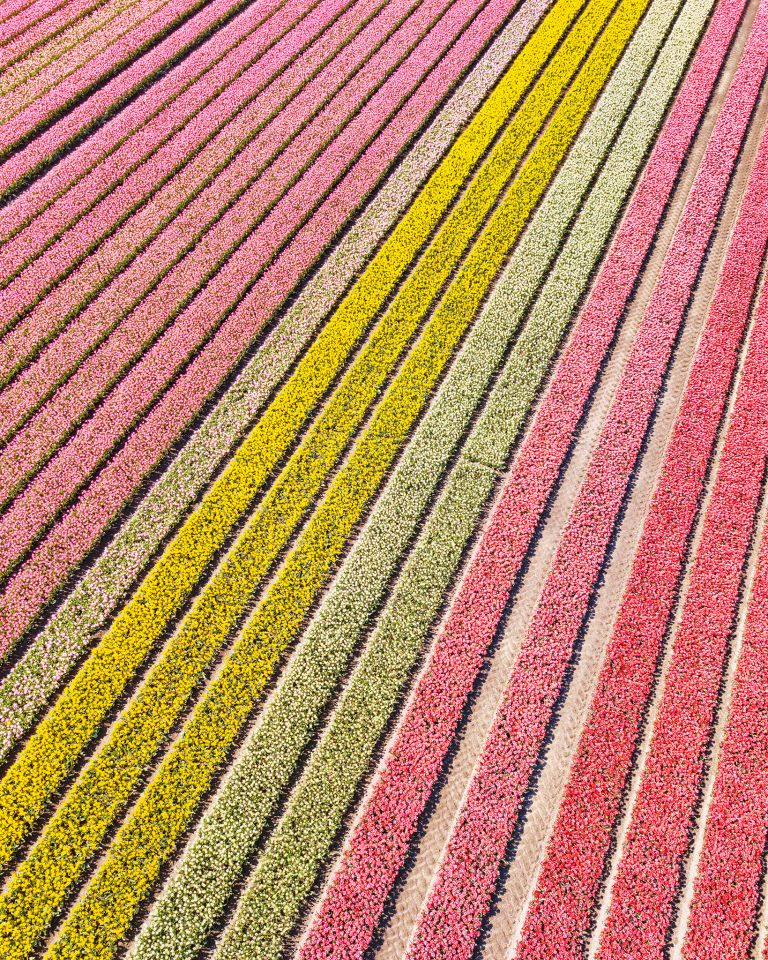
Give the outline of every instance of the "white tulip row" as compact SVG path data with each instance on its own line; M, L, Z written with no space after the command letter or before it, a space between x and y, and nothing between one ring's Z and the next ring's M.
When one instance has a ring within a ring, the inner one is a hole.
M538 301L521 340L510 359L417 545L345 692L334 717L255 873L254 885L241 904L236 923L244 930L258 923L265 956L271 928L275 944L282 942L313 883L412 669L468 541L531 405L661 120L712 4L704 1L684 10L611 153L610 147L677 12L679 3L659 0L644 21L429 410L235 766L138 938L134 956L143 959L194 956L221 911L354 653L435 492L557 251L595 173L605 166ZM224 955L244 944L231 934Z

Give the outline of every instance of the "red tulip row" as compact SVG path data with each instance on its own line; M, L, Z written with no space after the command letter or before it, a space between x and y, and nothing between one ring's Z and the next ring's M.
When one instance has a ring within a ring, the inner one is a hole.
M761 163L756 167L727 256L704 336L698 350L633 565L589 715L578 749L523 933L518 955L527 959L579 956L582 942L588 936L612 836L654 680L687 549L748 316L768 231L768 206L760 194L767 156L764 149ZM669 923L660 912L654 921L663 927ZM675 886L678 874L669 874L665 881ZM639 929L631 935L637 944ZM561 883L566 871L570 882Z
M87 141L66 154L53 168L25 191L12 205L0 211L0 239L6 239L59 196L71 183L75 182L127 139L160 109L196 81L202 72L211 68L242 39L257 28L273 7L258 0L251 5L245 0L213 0L179 28L146 52L83 102L34 138L32 142L0 164L0 196L5 196L42 166L58 157L82 132L92 130L101 118L116 111L124 101L143 89L172 61L185 57L114 118L93 130ZM185 52L198 42L200 47L184 57ZM218 26L229 19L229 23L217 30Z
M0 617L7 646L20 636L72 567L82 559L121 508L242 356L261 326L266 322L364 199L458 77L509 14L513 5L507 0L495 0L487 5L460 38L445 52L425 80L417 50L391 77L345 130L345 135L310 169L342 170L349 159L348 143L360 142L360 130L382 121L409 90L416 89L353 166L331 190L308 221L304 224L151 412L8 585L0 601ZM181 316L186 319L219 313L234 297L224 286L239 283L242 290L253 277L252 259L279 231L290 236L287 226L298 211L308 211L317 197L317 186L306 176L298 181L272 213L228 262L226 267ZM118 405L133 403L128 387L144 392L135 375L121 384ZM433 43L436 30L422 45Z
M652 958L662 955L674 916L680 880L704 776L726 658L738 606L741 581L753 533L768 453L768 380L766 370L768 315L764 297L745 365L690 578L679 627L674 633L672 654L627 836L621 855L599 954L605 960L622 957ZM707 362L703 362L696 383L703 386L694 405L698 421L705 419L705 396L728 363L718 358L725 344L735 356L746 321L761 260L768 238L768 130L752 172L750 188L730 250L733 257L722 274L720 308L733 329L720 330ZM763 63L768 65L768 30L763 35ZM658 576L646 583L646 594L658 586ZM722 408L727 388L726 381L720 402ZM680 498L676 487L675 508Z
M7 284L0 296L0 307L10 323L24 317L54 284L60 284L53 298L59 309L58 320L38 310L1 343L0 374L5 380L12 371L11 357L17 365L54 333L82 302L109 279L120 262L114 253L105 257L103 269L90 276L85 265L72 276L72 272L105 238L108 251L117 243L110 233L134 213L121 232L124 259L143 247L156 232L212 178L260 126L277 113L291 95L311 78L312 71L295 79L295 86L283 88L278 79L310 42L318 38L349 4L338 0L322 2L309 12L310 0L288 0L212 69L160 111L119 148L4 244L0 257L0 271ZM192 159L196 177L192 179L185 165ZM266 93L258 110L254 101L259 93ZM309 62L315 72L325 61ZM155 217L147 223L148 209ZM204 147L204 158L195 156Z
M707 816L703 848L699 860L683 955L690 960L706 960L714 956L729 960L748 960L755 931L763 871L762 858L768 836L768 769L764 760L768 754L768 538L764 535L749 604L746 626L739 657L724 739L720 750L712 798ZM763 293L758 321L762 328L763 365L768 347L765 332L768 322L768 296ZM756 414L763 422L768 405L764 398ZM757 346L759 334L757 328L752 338ZM764 375L761 391L765 393Z
M16 148L32 137L39 129L55 120L75 102L86 95L101 82L111 77L119 69L126 67L150 46L176 27L185 18L186 10L173 2L169 2L153 12L82 65L47 89L45 73L24 88L26 106L3 124L3 144L0 155L7 156ZM200 0L192 0L194 10L200 4ZM140 13L137 6L136 15Z
M644 315L579 494L562 535L526 637L442 859L439 871L419 920L408 954L415 960L451 955L456 960L469 956L496 887L500 866L520 813L520 805L542 747L593 595L616 523L663 385L666 371L719 214L764 77L768 52L768 3L764 1L704 155L653 294ZM486 614L479 602L474 614L481 619Z
M551 384L513 468L444 627L436 641L428 668L418 683L395 742L313 924L301 955L304 960L330 956L360 957L366 949L390 891L407 854L410 840L430 795L488 647L494 636L531 540L555 484L603 361L647 254L745 7L742 0L719 3L689 72L665 124L572 339L557 366ZM481 829L490 829L494 820L490 816Z
M1 453L0 503L8 498L49 458L118 377L152 343L292 184L310 165L320 146L332 142L351 114L420 36L449 1L423 5L423 13L398 32L397 26L410 11L414 0L393 0L350 42L349 35L360 18L372 14L381 0L358 0L317 43L318 53L342 46L341 51L306 88L268 123L234 161L138 256L112 282L0 396L0 419L17 424L68 372L77 371ZM119 266L124 236L123 231L95 251L92 275ZM68 284L42 302L33 317L53 322ZM289 71L293 82L317 66L314 56L306 55ZM465 4L457 26L459 30L477 8L477 2ZM325 109L318 113L323 101L348 78L353 77ZM260 251L263 262L273 255L278 237ZM269 114L268 88L255 104ZM135 218L150 226L153 204ZM221 208L240 194L240 198L221 217ZM388 34L391 42L370 56ZM448 43L450 23L439 42ZM17 327L20 340L28 326ZM252 260L254 273L262 265ZM314 113L315 119L301 130Z

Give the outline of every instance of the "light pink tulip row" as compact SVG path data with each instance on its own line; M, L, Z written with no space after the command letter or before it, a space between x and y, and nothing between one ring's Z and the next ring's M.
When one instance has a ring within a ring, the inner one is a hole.
M755 171L728 253L702 341L698 349L613 631L586 725L581 738L521 940L519 955L526 960L580 956L581 944L588 935L621 802L658 665L680 577L745 327L768 233L768 204L760 195L760 177L766 177L766 151ZM567 872L569 884L561 883Z
M679 628L674 631L672 654L626 840L621 855L599 953L606 960L628 957L651 958L662 956L674 917L682 870L695 824L695 811L702 787L726 658L737 611L742 576L752 538L768 453L768 377L765 370L768 345L768 316L763 298L729 425L683 607ZM729 370L726 358L718 357L726 344L735 356L745 324L768 235L768 131L751 176L751 193L743 205L740 223L731 246L733 260L722 276L720 309L729 321L735 315L737 321L721 332L696 381L695 418L703 419L712 381L725 380L719 404L724 405ZM658 576L646 582L646 604L658 586ZM768 29L763 34L763 61L768 64ZM680 494L678 485L673 503L676 510Z
M322 957L360 957L365 951L408 850L413 832L430 796L486 652L495 634L532 538L551 494L604 358L651 245L668 200L744 10L744 1L720 2L658 140L597 281L514 466L445 625L437 639L426 672L419 681L396 740L311 927L301 953L302 960L318 960ZM491 861L487 881L496 880ZM483 829L495 826L491 816ZM481 913L474 914L474 922L479 925Z
M768 538L764 535L749 604L746 626L736 672L725 734L719 755L713 793L707 817L703 849L699 861L683 953L688 960L706 960L717 955L724 960L748 960L757 926L757 915L763 871L762 858L768 836L768 769L764 760L768 754ZM762 363L768 352L765 330L768 325L768 296L763 293L758 321L762 328ZM768 403L764 396L754 415L764 422ZM761 388L765 394L765 376ZM757 342L757 328L752 338Z
M77 71L87 66L90 61L116 42L128 35L166 5L167 0L111 0L101 8L85 15L58 38L31 53L1 77L0 82L4 95L0 104L0 122L4 123L23 112L24 107L39 98Z
M529 629L447 846L429 897L423 909L408 954L414 960L450 956L456 960L469 957L497 884L500 867L518 818L522 801L549 728L609 546L610 540L664 382L665 374L740 151L742 142L763 81L768 53L768 0L764 1L722 108L640 327L577 499L561 538Z
M354 38L355 26L375 13L382 0L357 0L302 57L285 70L254 102L253 107L227 131L246 139L249 130L263 126L247 146L156 238L119 273L122 259L154 229L162 209L172 209L178 195L188 196L190 183L204 178L186 170L112 238L98 248L92 259L41 303L29 318L6 337L0 350L0 369L22 350L22 343L50 330L69 302L86 295L104 274L116 273L114 281L0 394L0 435L5 441L134 307L138 307L100 352L80 367L75 376L4 453L6 462L16 464L0 488L0 502L36 464L34 446L28 434L42 426L48 437L37 443L37 456L51 456L66 428L77 421L140 347L150 343L229 251L241 241L311 161L315 152L334 137L372 84L380 81L393 57L402 57L406 50L392 42L387 50L371 54L412 10L415 0L394 0ZM335 51L339 52L301 92L273 118L275 101L284 103ZM321 110L350 77L355 77L325 110ZM219 150L228 152L232 149L226 130ZM129 342L121 347L118 339L129 336ZM222 218L220 211L237 200ZM338 6L348 0L328 0Z
M345 5L341 0L328 0L306 18L310 0L289 0L207 74L167 106L103 162L85 176L4 245L0 258L0 274L5 282L17 277L0 294L0 308L8 318L6 325L27 312L53 284L69 273L96 245L155 192L205 144L224 128L218 139L232 136L232 151L239 144L235 132L227 132L226 124L242 117L245 108L326 27ZM33 322L28 336L34 345L40 337Z
M56 91L62 85L76 96L80 92L86 92L91 82L82 85L85 77L97 82L102 75L111 73L106 57L122 45L127 53L135 47L135 41L142 37L145 26L151 23L169 7L168 0L133 0L129 3L107 8L101 12L97 11L70 29L68 38L64 36L60 50L54 43L53 49L47 47L34 51L4 77L6 93L12 92L12 96L5 96L0 104L0 119L11 136L3 140L3 153L7 152L15 143L16 122L24 129L26 109L38 103L42 108L50 94L57 100ZM98 62L102 69L94 75L90 67ZM119 65L119 61L112 61L112 68ZM34 126L25 133L30 136Z
M56 0L51 4L38 3L0 25L0 69L8 67L92 11L97 5L96 0L71 0L48 13L44 12L46 6L53 6L60 1Z
M84 427L83 432L17 500L10 512L0 520L0 531L15 526L23 550L56 509L62 499L45 508L37 490L45 488L44 498L73 492L137 416L168 383L190 353L215 330L229 304L238 297L279 248L280 240L297 226L315 201L353 160L355 152L387 117L380 107L377 115L366 105L350 130L343 130L334 141L334 135L416 43L412 61L391 76L390 91L405 75L408 84L398 92L407 94L452 41L456 32L476 10L479 0L462 0L431 30L452 0L425 0L374 56L368 56L380 32L390 30L408 13L415 0L390 0L383 12L343 53L350 52L350 63L339 63L352 78L216 225L151 294L140 302L130 323L139 340L198 292L205 277L264 217L269 208L307 168L318 145L332 141L307 172L301 204L285 204L288 215L280 219L280 229L263 232L258 245L247 239L250 250L246 258L239 249L190 306L127 376ZM254 140L241 165L242 176L266 154L289 137L305 111L312 113L313 99L308 87L306 97L297 98ZM42 435L34 436L39 417L2 454L11 473L19 465L18 452L29 455L24 443L32 431L32 456L40 460L68 424L73 398L71 393L60 417L43 418ZM130 361L118 339L112 339L94 360L95 365L107 354L107 366ZM84 413L100 383L77 376L75 387L80 386L84 399L76 413ZM218 195L215 183L205 198L215 205ZM196 206L192 206L187 224L194 231ZM337 76L331 68L326 81L337 86ZM8 555L0 551L0 569L5 569ZM26 534L16 526L22 516L26 518ZM36 501L43 510L36 517L32 503ZM395 98L386 102L392 110L399 103Z
M122 102L143 88L170 61L180 58L196 43L201 44L113 118L91 133L87 140L62 157L51 170L30 186L9 206L0 211L0 240L5 241L147 122L158 111L187 88L261 24L279 3L258 0L238 13L247 0L213 0L180 27L146 52L78 106L37 136L25 147L0 164L0 196L5 196L22 181L63 152L70 143L106 114L116 111ZM216 31L217 26L231 17L230 22Z
M119 130L110 130L112 136L94 144L94 152L76 151L79 162L73 164L68 157L0 216L5 241L0 259L0 275L4 286L95 206L104 223L103 235L167 180L171 173L240 112L267 83L329 25L334 15L322 16L325 5L306 0L271 0L257 5L250 18L239 16L222 32L226 37L218 43L205 44L205 55L188 64L186 82L176 76L177 83L151 96L138 112L129 107L123 118L132 135L118 140ZM117 187L124 201L111 207L98 202ZM75 246L70 257L58 266L60 273L77 261L82 248ZM123 182L132 173L142 184L126 194ZM54 273L37 278L40 285L60 275ZM158 151L169 158L163 167L154 156ZM66 242L77 244L76 233L71 230Z
M0 5L0 43L4 43L16 36L24 29L28 28L48 16L71 3L73 0L8 0Z
M42 127L55 120L78 100L88 94L96 85L113 76L116 70L126 67L151 45L177 26L184 15L184 8L173 2L168 2L73 72L49 89L38 89L35 83L26 88L30 95L34 92L35 98L20 112L3 124L3 141L2 154L6 156L28 140ZM42 73L39 79L40 84L44 81L46 75ZM199 0L192 0L193 7L199 5Z
M256 335L366 197L433 110L511 12L510 0L491 0L462 35L441 57L426 79L414 55L387 82L349 126L351 144L360 143L373 120L380 123L407 90L417 87L407 100L273 262L208 343L75 504L70 508L8 585L0 599L0 620L7 649L27 628L64 579L104 533L106 528L225 378L233 370ZM286 235L285 227L292 210L308 210L318 197L309 176L302 177L227 266L233 282L251 280L251 258L279 229ZM222 304L232 302L231 295L220 300L218 284L211 284L187 311L221 310ZM337 141L324 163L341 163L348 144Z

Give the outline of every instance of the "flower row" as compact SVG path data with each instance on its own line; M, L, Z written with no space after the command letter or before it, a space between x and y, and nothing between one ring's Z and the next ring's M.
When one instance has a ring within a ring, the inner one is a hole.
M89 765L12 881L4 906L7 937L23 945L39 934L116 813L236 622L248 600L293 529L407 341L408 336L476 228L468 213L481 217L478 201L486 195L486 208L504 184L511 149L521 149L510 127L400 293L372 338L343 380L327 409L293 457L214 578L192 608L94 761ZM199 569L202 531L198 520L195 538L189 539L190 522L71 684L7 776L3 808L9 816L6 847L9 852L35 819L46 794L74 762L84 740L148 652L165 619L159 612L170 609L163 588L170 554L182 567L167 588L177 607L179 593L190 588L190 569ZM473 313L466 305L463 310L445 310L434 316L378 408L376 417L331 489L343 490L342 503L334 503L332 493L323 518L314 517L304 546L293 551L294 567L277 577L269 595L288 594L272 603L285 609L279 615L266 609L261 619L303 615L302 593L310 589L309 567L317 567L318 591L335 553L341 550L355 521L377 489L381 479ZM259 644L246 633L227 663L235 665L215 683L194 715L217 732L221 716L205 706L217 697L248 712L258 688L247 699L236 669L242 660L262 685L269 675L258 654ZM290 426L283 406L295 413L290 389L284 389L245 445L266 477L265 460L279 456L280 447L268 433L271 415L278 438ZM338 360L326 326L301 364L314 376ZM179 750L197 749L212 735L198 730L195 738L184 737L169 761L169 788L177 786ZM515 237L507 207L494 220L500 235ZM52 861L57 870L44 868L49 896L40 896L40 865ZM222 735L217 750L206 752L207 762L214 765L229 743ZM231 486L232 467L216 485L235 499ZM534 198L517 205L519 231ZM45 742L51 738L68 746L51 757ZM489 284L497 267L480 255ZM188 806L197 794L185 783L181 792ZM94 690L88 678L96 670L103 690ZM477 280L478 270L465 268L462 277ZM235 707L226 712L236 734ZM312 529L322 539L322 550L312 540ZM198 763L181 768L202 774ZM276 645L275 628L265 634ZM249 657L237 651L255 646ZM128 888L139 891L133 879Z
M91 638L114 614L118 604L164 540L184 518L219 466L230 454L240 436L256 418L268 397L309 343L330 310L394 224L519 49L545 9L547 0L530 0L512 20L397 169L387 180L347 235L325 258L321 268L270 334L240 376L160 478L129 521L79 583L22 660L0 685L0 725L4 736L0 752L4 756L30 726L39 711L91 642Z
M766 553L768 539L763 537L731 699L726 730L719 754L712 798L706 817L706 830L696 876L693 899L687 925L683 955L691 960L710 956L715 952L732 960L745 960L749 957L757 921L763 872L762 857L768 834L768 786L765 766L767 721L766 714L768 673L766 669L767 579ZM764 326L768 312L768 299L763 294L760 321ZM755 416L764 418L764 408L755 411Z
M419 682L381 777L376 783L304 945L302 957L362 956L407 852L412 833L428 799L483 658L561 466L599 370L654 235L687 149L686 135L679 118L686 117L688 143L704 108L684 88L664 129L572 341L557 368L543 406L522 449L489 528L423 676ZM553 276L545 288L539 317L557 316L563 300L571 311L585 282L576 283L580 264L592 269L585 252L597 258L601 247L587 241L603 215L609 221L600 227L607 237L611 220L619 211L676 87L690 51L708 15L710 3L687 8L673 39L670 63L653 74L646 93L615 146L593 195L596 201L580 230L578 223ZM710 90L729 45L724 38L710 81ZM717 11L708 33L717 36L726 13ZM494 452L494 443L477 443L478 451ZM503 423L511 411L499 409Z
M59 309L59 318L41 312L43 303L27 318L24 360L39 344L47 342L83 300L87 303L112 277L120 264L139 252L215 178L221 182L222 202L214 211L233 201L278 154L286 133L277 139L272 154L256 153L252 140L304 86L304 112L298 123L306 123L349 77L343 58L350 40L358 33L358 23L341 0L326 0L307 11L307 0L291 0L269 16L218 63L161 110L95 168L67 190L4 245L3 268L6 281L17 278L2 294L10 316L23 317L52 285L66 276L64 301L60 291L48 303L68 303L68 310ZM257 173L238 190L236 177L227 196L228 164L248 148ZM103 266L94 274L85 258L102 240ZM413 6L402 5L389 20L387 38ZM344 51L338 75L330 80L327 64L338 51ZM372 39L352 66L358 66L377 44ZM305 67L295 61L301 53L310 53ZM370 17L382 4L368 4ZM345 12L340 26L333 21ZM209 212L199 231L213 216Z
M283 818L260 860L223 947L224 955L269 956L279 951L321 867L404 684L493 483L493 470L472 460L461 460L436 512L429 521L377 629L375 641L363 657L351 683ZM522 423L563 333L570 313L567 308L559 326L552 323L548 303L521 341L498 391L474 439L506 453ZM596 46L593 67L601 60L611 66L627 39L633 28L632 14L640 16L642 5L613 21L605 35L606 47ZM556 132L551 143L541 142L544 155L558 154ZM360 897L346 917L359 917ZM375 869L380 877L382 862L377 856ZM565 284L567 300L573 287ZM576 263L583 266L580 249ZM588 266L581 284L587 284ZM395 825L388 819L388 832Z
M57 956L96 942L101 950L113 950L160 867L169 855L260 696L262 690L303 623L304 616L394 460L494 276L536 198L527 194L501 206L488 225L488 243L478 242L453 283L445 305L437 310L384 396L371 421L296 544L179 738L108 852L107 859L63 927L50 955ZM270 559L282 548L295 523L311 503L317 488L341 447L344 431L355 426L354 395L373 398L386 370L385 337L374 336L260 508L228 559L234 569L224 568L213 591L220 620L227 604L238 613ZM114 782L125 782L125 769L141 773L143 739L121 730L122 740L132 745L129 763L122 743L109 744L103 749L102 777L92 772L80 798L72 791L65 802L71 816L57 814L43 834L29 871L38 878L48 860L56 861L58 874L100 841L102 825L92 803L112 783L111 806L121 801ZM478 215L483 176L477 177L421 262L388 311L393 327L404 337L420 296L423 311L435 297L432 289L450 272L451 257L461 253L462 220L469 210ZM142 690L130 706L138 728L151 726L157 730L167 713L168 725L177 718L165 705L169 691L180 702L194 666L189 648L158 675L157 689L145 698ZM510 145L520 146L512 124L482 169L503 177ZM26 871L26 863L9 887L10 910L28 917L30 904L16 880ZM99 905L104 897L119 906L105 925ZM211 628L211 613L197 610L197 630ZM40 892L39 883L33 883L36 903ZM135 864L142 862L140 879ZM438 262L443 276L435 275Z
M414 537L435 490L467 428L494 371L498 367L578 205L611 140L677 5L670 4L667 16L638 37L636 58L627 60L610 90L597 106L590 126L583 132L537 217L513 256L504 281L469 334L466 344L417 430L332 589L222 791L137 942L136 955L143 959L194 955L221 911L318 721L382 597L394 569ZM479 489L463 488L451 508L466 508L469 522L456 520L451 527L455 533L460 525L468 537L494 477L491 471L478 467ZM364 723L366 749L355 739L356 754L344 774L358 779L368 766L372 746L397 697L384 698L388 709ZM421 557L426 570L442 569L448 579L452 570L442 540L428 540L433 555ZM381 704L383 687L395 680L390 669L385 680L375 669L369 675L379 677L380 688L368 704ZM551 229L537 230L544 219ZM511 295L516 309L508 309ZM333 787L340 782L334 771Z
M697 356L664 463L606 655L589 716L577 752L521 942L521 957L573 955L589 932L624 788L634 760L635 749L659 660L705 478L749 306L750 268L753 272L757 245L746 258L740 243L730 247L727 271L713 308L711 333ZM719 35L711 31L701 50L712 58L711 38L718 51L730 42L744 6L738 2L721 8L723 24ZM705 77L690 76L711 89L716 63L714 57ZM565 890L559 880L567 868L575 881ZM563 919L556 936L549 921L554 912ZM652 584L655 603L649 603L648 590ZM756 245L761 225L754 224ZM742 218L740 230L751 229Z
M429 232L430 223L418 215L446 180L455 195L485 145L484 138L468 136L469 145L460 141L445 164L441 166L366 271L314 341L300 364L254 427L208 495L169 546L96 649L92 663L109 658L109 649L120 650L120 684L107 697L118 693L161 635L165 623L180 609L231 530L251 503L341 370L345 358L375 320L377 310L408 262L390 265L389 250L402 244L404 253L414 252ZM383 319L389 337L377 337L382 346L393 341L395 358L408 342L408 332L404 339L393 320L408 316L404 308L419 304L419 279L426 283L427 298L419 312L416 323L435 293L434 278L429 277L429 267L439 260L432 245L418 273ZM99 670L90 665L68 688L53 714L70 700L81 676L87 688L98 681ZM505 182L505 170L496 170L496 181L486 178L486 209ZM371 373L367 358L373 353L370 344L361 356L360 370ZM438 252L445 252L454 234L444 229ZM248 561L248 549L234 552L234 564ZM366 398L347 435L355 429L371 397ZM356 365L352 366L344 382L356 387ZM475 224L470 222L464 230L463 245L470 241ZM111 704L110 699L93 714L97 723ZM46 763L47 748L41 748L37 762ZM439 217L439 206L432 204L432 223ZM43 724L46 729L57 724L51 714ZM340 414L349 401L341 390ZM446 277L450 271L450 263L440 264ZM504 120L505 114L498 109L498 125ZM30 769L24 779L35 781ZM19 805L19 810L29 809L29 802ZM44 780L55 783L50 771ZM446 190L444 207L451 197ZM462 252L459 244L453 259ZM387 267L383 277L379 264Z
M408 953L412 958L469 957L497 883L501 862L519 815L521 802L538 757L586 615L633 471L664 383L667 367L707 250L759 90L753 59L765 39L759 26L751 36L752 47L746 51L696 177L652 297L645 312L586 475L560 541L537 606L491 730L441 860L439 871L423 909ZM475 616L485 618L482 602Z
M724 668L739 601L741 583L760 503L768 448L766 349L768 345L768 313L764 297L750 338L747 356L690 574L680 621L672 636L672 652L626 839L622 846L607 919L601 940L600 957L625 956L628 943L637 957L656 957L664 946L673 919L683 863L687 853L716 716ZM721 278L721 296L715 308L732 327L713 336L715 356L730 346L728 361L707 358L702 361L695 415L700 419L713 380L722 380L719 409L724 406L729 380L743 335L768 238L768 200L764 187L768 173L768 137L765 133L752 172ZM752 60L754 89L758 89L768 65L768 10L766 6L753 25L757 46L746 50L742 62ZM751 109L753 102L744 90L745 109ZM706 351L706 339L699 350Z
M62 3L58 0L30 4L26 9L4 18L0 28L0 68L7 68L93 12L97 5L96 0L77 0L71 3Z
M93 39L76 45L53 61L50 67L41 71L24 88L24 99L18 96L8 98L12 105L10 115L5 113L3 155L7 156L13 149L32 137L37 131L59 118L71 105L94 89L101 81L111 76L121 67L130 65L148 46L160 40L184 19L185 9L173 3L161 3L156 0L126 4L124 16L116 18L113 41L104 49L99 49L98 32ZM91 57L84 63L78 63L79 58L91 52ZM32 54L32 59L46 51L44 47ZM192 9L201 5L199 0L192 0ZM26 61L21 61L16 67L22 67Z
M348 136L338 131L410 48L435 15L424 3L408 26L418 36L404 37L399 29L363 70L359 69L381 40L378 32L392 33L413 4L413 0L394 0L368 25L372 28L349 41L348 33L355 30L355 18L380 0L362 0L322 38L321 48L330 40L331 52L341 44L344 50L314 80L329 82L332 92L348 80L341 96L302 130L302 125L320 111L322 87L315 89L312 83L255 136L245 150L141 254L130 261L132 247L122 230L94 254L98 266L87 271L96 282L106 266L117 269L128 259L128 265L101 296L73 321L44 353L5 393L0 407L19 411L7 418L11 427L66 374L75 374L2 451L0 469L6 478L0 486L0 501L10 496L57 450L120 377L150 349L165 330L165 337L183 341L178 315L306 169L322 147L341 137L349 165L355 157ZM428 67L450 42L457 26L449 20L441 25L435 49L429 51ZM289 94L319 66L310 55L297 63L298 74L287 87ZM277 250L281 237L277 234L251 265L255 274ZM186 167L172 186L183 193L194 187L196 179ZM141 221L151 225L163 202L158 197L141 212ZM192 352L210 332L210 324L195 327L189 346ZM306 188L322 194L325 184L313 165ZM48 297L34 313L52 318L61 312ZM14 331L23 340L29 331L26 322ZM274 112L268 100L257 100L263 112ZM218 146L231 156L231 144L223 142ZM367 115L371 138L378 130ZM467 3L463 12L470 17L474 4ZM438 16L447 0L436 0ZM177 364L184 360L184 352L171 358ZM66 466L55 469L56 483ZM65 290L52 299L67 297Z
M0 196L5 197L44 165L64 154L56 165L33 183L9 206L0 211L0 237L5 241L51 204L75 182L86 175L166 105L180 95L254 29L252 6L250 15L238 14L247 0L213 0L178 28L144 53L132 64L37 136L33 141L0 164ZM67 146L86 131L90 132L87 142L65 153ZM92 129L102 119L118 111L118 116ZM119 109L122 102L137 94L136 99Z
M408 110L400 111L326 199L198 355L42 544L11 582L0 602L0 619L5 620L9 641L22 633L45 600L55 591L63 575L90 547L141 480L183 430L214 389L240 359L259 327L267 321L355 208L364 201L370 189L434 105L434 93L428 83L409 101ZM452 197L441 195L448 183L438 182L429 194L434 202L420 201L418 215L411 216L377 263L384 263L392 250L398 252L374 286L374 312L390 288L380 283L393 284L423 240ZM251 254L277 226L270 216L230 260L227 266L183 314L187 324L211 322L221 312L221 301L232 301L232 283L248 284ZM152 386L138 382L136 371L114 396L117 418L126 417L126 383L142 391ZM361 325L356 321L351 325L337 324L338 340L333 349L343 363L341 344L354 342ZM476 144L460 161L474 163L475 147L483 148L493 131L483 130L483 142L475 141L478 124L463 145ZM437 68L449 81L462 64L446 56ZM496 97L492 108L483 113L484 123L496 116L496 130L507 112L499 114ZM292 202L301 199L289 191L276 214L292 211ZM81 434L82 441L101 421L95 416ZM464 180L453 172L456 191ZM501 3L492 10L497 17L506 4ZM471 38L478 46L484 39L475 34ZM93 457L97 440L87 452ZM513 74L519 79L523 71L516 68ZM171 350L171 361L179 353ZM296 411L290 410L290 423Z
M82 17L62 32L52 37L47 43L4 71L0 81L0 94L7 95L15 90L16 96L13 101L6 100L0 110L0 120L5 120L17 113L33 98L49 89L62 79L82 66L124 34L139 24L163 5L163 0L109 0L105 4Z

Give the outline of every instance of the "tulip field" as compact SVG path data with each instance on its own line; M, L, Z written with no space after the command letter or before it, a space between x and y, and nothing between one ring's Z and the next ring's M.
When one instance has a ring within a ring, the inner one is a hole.
M0 0L0 960L768 960L768 0Z

